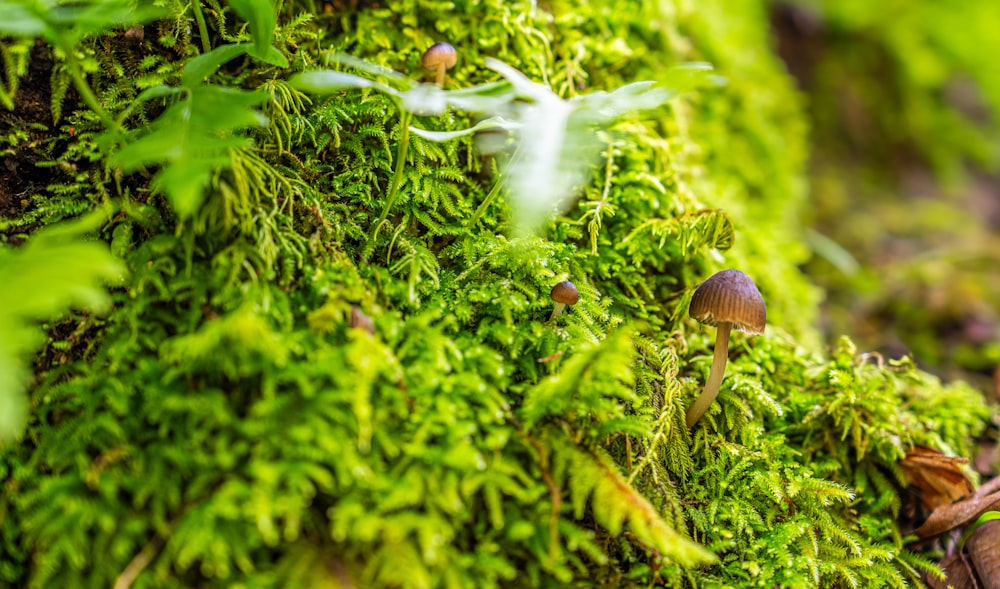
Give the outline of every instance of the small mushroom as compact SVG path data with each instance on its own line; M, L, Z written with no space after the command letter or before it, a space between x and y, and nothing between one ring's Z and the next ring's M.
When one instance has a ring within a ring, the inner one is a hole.
M143 25L135 25L130 28L126 30L124 34L124 38L129 41L135 43L141 43L144 39L144 29Z
M375 333L375 328L372 319L365 314L358 306L352 304L350 312L349 327L353 329L360 329L372 335Z
M700 419L717 396L722 382L728 357L728 343L731 328L750 334L763 334L766 321L766 306L759 290L751 278L742 272L730 269L716 273L696 288L691 300L689 313L692 318L702 323L717 326L717 331L713 359L708 378L703 391L686 413L686 425L690 428Z
M577 303L579 299L579 294L577 289L573 283L569 281L562 281L554 286L550 293L550 297L556 304L549 318L550 322L562 312L566 305L573 305Z
M436 71L436 83L439 87L443 87L444 83L446 70L455 66L457 62L457 53L454 47L446 42L438 42L426 50L421 59L421 63L425 69Z

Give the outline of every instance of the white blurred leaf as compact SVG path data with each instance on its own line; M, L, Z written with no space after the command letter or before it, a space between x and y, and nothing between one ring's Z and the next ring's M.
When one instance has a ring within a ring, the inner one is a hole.
M401 103L403 109L417 115L424 116L437 116L443 113L447 107L447 102L445 92L435 84L419 84L401 94Z
M472 134L484 130L495 129L516 130L521 126L506 120L502 117L493 117L481 121L472 127L454 131L432 131L410 126L411 132L425 139L436 142L444 142Z
M512 85L506 81L499 81L466 88L446 91L446 98L449 106L461 111L472 113L497 113L507 108L515 96Z
M296 74L288 81L293 88L317 94L329 94L348 89L374 88L385 93L398 98L400 94L398 91L384 84L352 74L330 70L317 70Z
M517 156L512 158L505 184L513 201L515 235L532 234L545 220L567 208L588 178L589 171L603 144L596 133L629 113L658 107L682 90L705 82L705 73L711 69L707 64L695 64L673 70L670 79L678 82L677 87L664 87L651 82L636 82L610 92L599 91L565 101L544 85L532 81L517 70L495 59L486 59L486 65L507 79L520 101L508 115L519 129L518 140L512 150L517 150Z

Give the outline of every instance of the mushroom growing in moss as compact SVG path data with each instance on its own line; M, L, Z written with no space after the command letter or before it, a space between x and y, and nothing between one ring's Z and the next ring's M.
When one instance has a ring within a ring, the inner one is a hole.
M350 310L349 327L353 329L359 329L373 335L375 334L375 328L372 319L368 316L356 305L352 305Z
M686 413L686 425L690 428L700 419L717 396L722 382L728 357L728 343L731 329L753 334L763 334L766 321L766 306L759 290L751 278L738 270L729 269L716 273L696 288L691 300L689 313L692 318L702 323L717 326L717 331L713 359L708 378L703 391Z
M444 42L440 42L433 45L425 51L421 59L421 63L423 67L429 70L435 71L436 77L436 83L439 87L443 87L444 83L446 70L455 66L457 62L457 53L454 47L448 43Z
M579 299L579 294L577 289L573 283L569 281L562 281L554 286L550 293L550 297L556 304L549 318L550 321L557 317L563 310L566 305L573 305L577 303Z

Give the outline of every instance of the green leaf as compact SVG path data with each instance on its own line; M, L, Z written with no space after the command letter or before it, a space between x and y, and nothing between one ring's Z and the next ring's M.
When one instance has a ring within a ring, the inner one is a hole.
M161 164L162 168L154 179L154 187L164 192L181 218L185 218L198 209L203 199L203 194L213 172L229 163L231 150L248 146L249 139L236 134L240 129L267 124L267 118L254 107L268 98L265 93L199 84L186 92L186 100L171 105L149 128L145 135L129 143L109 159L111 165L120 167L127 173L148 165Z
M547 377L526 392L521 414L525 428L530 429L547 417L592 416L594 421L600 423L619 419L625 416L627 408L637 403L632 370L634 351L628 329L618 329L599 344L580 349L566 359L560 372Z
M190 88L200 83L215 72L221 65L239 56L246 54L252 47L248 44L232 44L218 47L207 53L198 56L190 60L182 71L181 85Z
M964 549L965 545L970 537L984 524L988 522L1000 520L1000 511L986 511L979 516L976 521L969 525L963 533L960 540L959 547L960 550Z
M24 5L0 3L0 33L20 37L37 37L45 34L50 25L34 11L28 10Z
M249 53L254 57L266 63L283 68L287 68L290 64L282 52L273 46L269 46L261 55L254 52Z
M267 63L284 67L288 66L287 59L276 49L270 45L276 24L275 17L275 8L270 0L228 0L228 4L248 23L253 45L249 51L250 55Z
M137 3L127 0L94 0L65 3L48 0L20 0L13 3L5 2L0 5L0 33L21 37L43 37L64 50L71 50L82 38L100 33L114 27L146 22L164 15L167 11L144 2Z
M144 102L158 98L175 95L182 91L176 88L161 85L149 88L140 93L117 117L119 121L123 121L129 117L135 109L142 105Z
M402 87L408 87L417 83L402 74L391 69L349 55L337 53L333 53L326 56L326 63L337 63L351 67L367 73L375 77L383 77L388 79Z
M19 436L24 424L27 403L23 395L23 388L30 374L24 356L42 341L40 331L32 325L35 321L55 318L67 308L78 308L96 312L105 310L110 302L103 285L110 282L121 282L125 269L103 243L84 240L83 234L92 231L109 217L109 210L101 209L78 220L41 229L19 250L0 248L0 337L0 442Z

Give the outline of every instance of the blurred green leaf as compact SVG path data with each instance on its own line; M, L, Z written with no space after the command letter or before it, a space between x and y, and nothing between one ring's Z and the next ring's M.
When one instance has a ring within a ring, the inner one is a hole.
M36 10L31 10L24 5L18 4L6 4L0 4L0 33L23 37L34 37L43 35L48 30L48 24Z
M271 41L276 24L275 17L275 8L270 0L228 0L229 5L248 23L253 44L249 52L252 56L265 62L282 67L287 67L288 63L284 56L271 45Z
M203 81L217 70L223 64L239 56L246 54L252 47L248 44L232 44L218 47L207 53L198 56L190 60L184 68L182 72L181 85L187 87L193 87Z
M105 311L110 302L103 285L110 282L121 282L125 268L110 252L106 244L85 240L82 235L95 229L108 218L108 210L99 210L78 220L41 229L20 249L0 249L0 343L0 442L19 436L25 422L27 403L22 390L30 375L25 356L41 342L43 334L32 324L36 321L55 318L69 307L95 312Z
M126 172L131 172L145 166L159 164L163 167L154 179L155 186L164 192L181 218L186 218L200 206L213 170L228 164L231 150L249 145L249 139L236 133L243 128L266 125L267 118L254 107L267 99L266 93L206 85L199 85L186 90L186 99L170 106L147 130L146 134L128 144L110 158L110 163Z
M68 3L54 0L14 0L13 4L5 1L0 7L0 33L23 37L43 37L64 50L70 50L83 38L115 27L147 22L165 14L165 10L146 2L134 2L127 0L93 0Z

